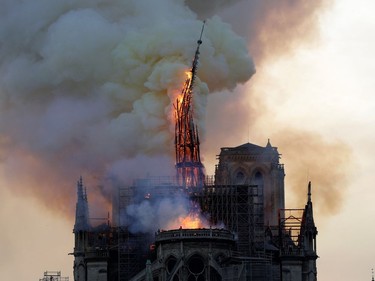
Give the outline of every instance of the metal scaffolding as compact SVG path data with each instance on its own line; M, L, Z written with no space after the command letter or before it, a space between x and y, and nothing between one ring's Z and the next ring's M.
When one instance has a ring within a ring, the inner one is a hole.
M301 242L302 237L300 236L302 220L304 209L281 209L279 212L279 234L280 254L283 256L297 255L302 255L303 251L300 246L302 241Z
M209 213L212 223L218 225L223 224L231 231L238 235L238 254L242 256L255 256L264 253L264 233L263 195L257 185L214 185L204 187L203 195L201 199L201 203L203 211Z
M136 235L132 235L129 231L127 227L126 221L124 221L125 217L123 213L126 211L126 207L130 205L133 202L134 190L130 187L119 188L119 215L118 238L118 281L124 281L128 280L138 272L140 271L141 267L139 263L139 253L137 250L137 244L138 246L141 238Z
M45 271L43 277L38 280L41 281L69 281L69 277L62 277L61 275L61 271Z
M151 200L169 195L172 196L182 191L182 187L178 187L175 185L176 181L176 177L150 177L148 178L135 180L132 186L119 188L118 209L119 222L118 229L118 281L124 281L129 280L144 268L149 254L150 245L152 244L153 238L150 234L140 233L132 233L129 228L129 223L127 213L127 209L130 205L140 203L141 200Z
M265 249L265 234L263 200L262 189L255 185L206 185L194 192L176 184L176 178L162 178L156 177L135 181L133 186L119 189L119 209L120 219L118 239L119 251L118 250L119 281L128 280L144 267L146 259L142 254L139 246L148 247L147 243L148 239L142 234L131 234L126 226L128 222L124 221L127 215L122 215L128 206L137 202L140 198L151 200L156 197L173 196L182 192L189 196L192 201L199 203L203 213L208 214L212 226L224 227L236 235L237 248L232 257L241 268L243 274L252 278L247 280L272 280L272 257L267 255ZM213 182L208 177L207 182Z

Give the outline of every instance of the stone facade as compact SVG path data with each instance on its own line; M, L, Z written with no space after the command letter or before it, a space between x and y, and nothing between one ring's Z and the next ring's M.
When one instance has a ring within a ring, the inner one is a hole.
M284 166L279 162L280 156L277 149L268 142L265 147L247 143L234 148L222 147L215 173L215 181L210 185L206 184L200 191L189 194L191 199L200 204L201 208L210 219L213 225L220 222L224 225L225 229L210 228L206 229L179 229L156 232L153 243L149 236L131 233L122 225L112 227L105 225L94 228L89 224L87 198L81 179L77 186L78 193L76 220L74 228L75 239L74 258L74 281L89 281L93 280L110 281L148 281L152 280L163 281L169 280L194 281L206 280L219 281L317 281L316 261L318 257L316 245L317 231L314 220L311 196L311 184L308 185L306 208L296 209L285 209L284 178ZM168 184L155 191L150 190L148 201L153 199L152 192L157 192L159 197L165 194L181 193L184 189L172 184ZM139 190L138 186L126 188L124 205L118 204L124 208L133 201L128 190ZM152 242L151 249L148 254L139 250L149 247Z

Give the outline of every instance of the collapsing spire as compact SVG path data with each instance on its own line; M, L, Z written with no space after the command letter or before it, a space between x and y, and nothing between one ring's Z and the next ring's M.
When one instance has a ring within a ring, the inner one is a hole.
M84 189L82 177L81 176L79 180L77 183L77 196L76 211L76 215L74 228L74 232L89 230L89 216L88 205L86 189Z
M177 178L180 185L186 188L191 188L203 186L204 176L204 168L200 158L200 146L198 131L197 127L194 125L191 104L194 83L198 64L199 54L199 49L202 42L202 36L205 22L204 21L199 39L197 42L197 47L191 69L189 72L182 91L182 98L179 102L178 98L175 105L175 118L176 122L175 127L175 139L176 161Z

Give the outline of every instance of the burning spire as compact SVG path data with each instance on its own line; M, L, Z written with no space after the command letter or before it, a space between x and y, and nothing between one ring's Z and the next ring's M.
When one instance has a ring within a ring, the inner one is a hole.
M199 55L200 54L199 49L202 42L202 36L205 23L204 21L198 43L191 69L187 74L187 77L181 94L182 98L177 100L175 106L175 118L176 122L175 127L175 141L176 161L177 179L179 184L186 188L191 188L203 186L204 176L204 168L200 158L200 144L198 130L193 121L193 114L191 105L193 92L194 82L196 77Z

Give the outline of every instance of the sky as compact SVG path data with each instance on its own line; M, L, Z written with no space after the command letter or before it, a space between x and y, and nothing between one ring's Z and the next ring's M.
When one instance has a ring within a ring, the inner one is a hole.
M338 280L371 280L371 269L374 265L374 249L375 223L371 216L375 211L372 185L375 179L371 168L375 166L373 154L375 110L375 84L372 74L375 67L375 57L372 52L375 42L375 19L371 12L375 7L371 0L354 1L342 0L327 4L325 8L317 9L312 22L315 32L310 36L304 35L305 30L300 31L290 28L300 36L275 36L269 41L256 41L265 44L259 50L252 40L253 27L241 28L228 11L219 10L224 20L233 25L233 29L245 37L249 52L253 56L256 72L249 81L233 89L229 89L208 97L206 117L208 126L202 152L208 173L212 173L216 155L222 146L235 146L249 141L264 146L269 138L282 155L281 162L286 164L286 194L287 208L304 207L308 179L312 181L313 193L312 197L318 230L318 277L321 281ZM25 150L11 149L12 153L23 153L24 166L19 164L16 157L10 157L3 149L12 147L3 145L0 154L4 160L1 167L0 194L2 201L0 208L1 242L0 273L3 280L38 280L45 270L62 270L62 275L72 277L73 258L69 254L73 249L73 219L71 215L75 199L75 182L81 173L69 171L61 176L48 169L48 165L59 168L58 162L68 163L64 157L52 158L43 153L42 158L35 157L38 147L21 146ZM72 184L66 193L54 188L65 175L76 176L65 181L64 185ZM116 163L115 170L124 168L120 159L105 157L104 153L95 156ZM56 142L43 144L56 153L77 151L60 149ZM35 115L39 108L20 107L26 117ZM118 32L109 33L106 42L117 42ZM96 100L89 100L97 112L105 111ZM81 163L91 163L95 158L82 159L80 154L75 154ZM55 44L42 50L46 56L55 50ZM233 78L236 83L244 83L245 75ZM101 117L91 113L84 116L83 120ZM53 103L52 109L59 113L60 103ZM216 146L208 145L214 137L219 137ZM19 135L26 138L34 135L32 131ZM27 165L37 166L28 175ZM277 30L278 26L267 26L265 30ZM102 73L88 74L101 79ZM244 69L248 76L252 75L252 69ZM101 140L88 144L101 146ZM63 197L70 193L69 200L59 200ZM12 115L6 114L6 120L10 122ZM36 96L38 101L47 102L40 96ZM273 49L266 44L283 47ZM220 118L221 123L215 124L213 120ZM90 171L102 168L94 165ZM94 182L85 170L89 182ZM116 149L106 152L115 155ZM215 85L207 84L211 90ZM9 123L14 127L20 123ZM24 83L30 83L25 76ZM104 50L108 45L100 45ZM8 142L1 137L0 142ZM69 100L63 100L71 106ZM202 58L201 63L208 62ZM119 146L126 150L131 148Z

